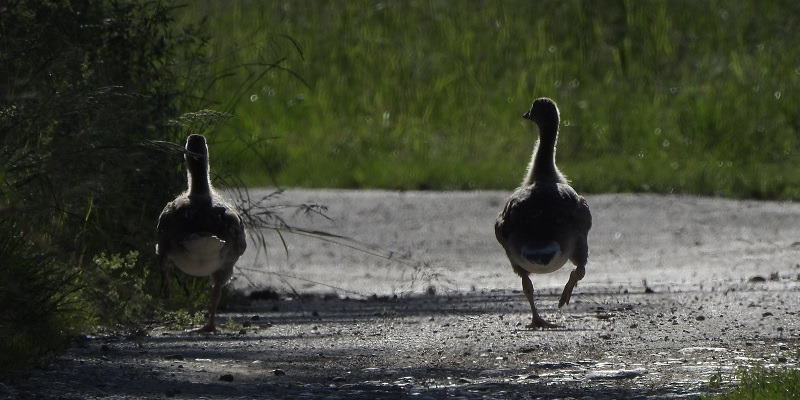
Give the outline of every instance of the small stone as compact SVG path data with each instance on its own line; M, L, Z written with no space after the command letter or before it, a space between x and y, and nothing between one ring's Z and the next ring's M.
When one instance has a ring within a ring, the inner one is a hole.
M277 368L273 370L273 374L276 376L285 376L286 374L286 372L284 370Z
M766 317L771 316L774 314L770 312L764 312L762 315L762 317Z
M785 363L787 362L787 358L785 357L781 356L777 358L777 361L781 363Z
M336 377L331 378L331 381L336 382L344 382L345 380L345 378L340 376L336 376Z
M255 315L251 316L250 320L252 321L256 321L260 319L260 316L258 315Z
M164 356L164 359L169 360L179 360L181 361L185 359L183 355L179 354L172 354Z
M761 282L765 282L766 280L764 277L760 276L756 275L758 276L754 276L749 279L749 282L754 283Z
M222 381L229 382L233 382L234 380L234 378L232 374L224 374L219 377L219 380Z
M703 321L707 318L706 317L702 315L698 315L695 319L698 321Z
M465 378L462 377L458 379L458 383L465 384L471 384L472 382L472 380Z
M246 330L244 329L240 329L238 333L240 335L244 335L246 334Z

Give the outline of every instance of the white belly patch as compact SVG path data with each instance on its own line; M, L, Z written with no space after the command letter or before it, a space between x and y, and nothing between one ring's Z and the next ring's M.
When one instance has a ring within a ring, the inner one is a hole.
M188 275L200 277L209 276L221 268L223 263L222 249L226 242L215 236L202 236L185 241L182 244L185 249L175 249L167 255L179 269Z
M518 265L527 271L533 273L541 274L553 272L563 267L568 259L562 252L558 252L548 264L538 264L531 262L527 260L521 259Z
M529 272L539 274L554 272L562 267L567 262L568 258L556 242L552 242L547 245L542 247L530 248L523 247L519 254L514 255L513 259L517 265ZM554 254L547 263L539 263L533 260L539 259L535 255L542 254Z

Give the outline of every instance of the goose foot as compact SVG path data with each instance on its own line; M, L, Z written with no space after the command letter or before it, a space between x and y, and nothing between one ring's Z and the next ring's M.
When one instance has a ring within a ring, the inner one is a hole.
M530 328L535 328L548 329L559 328L560 326L546 321L540 317L534 303L533 290L533 285L529 278L526 274L521 274L523 291L530 305L532 316L532 322L525 327Z
M526 325L526 328L531 329L550 329L561 328L561 326L553 323L548 322L543 319L537 315L535 315L530 324Z
M565 286L561 296L559 302L558 306L559 308L566 304L569 304L570 299L574 288L577 284L577 282L583 278L585 274L585 268L579 267L571 272L569 280Z

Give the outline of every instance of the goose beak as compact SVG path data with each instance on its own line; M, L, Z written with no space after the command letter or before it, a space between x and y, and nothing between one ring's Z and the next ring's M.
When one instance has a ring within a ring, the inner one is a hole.
M528 111L522 115L522 118L530 120L533 120L532 116L530 112L531 111Z

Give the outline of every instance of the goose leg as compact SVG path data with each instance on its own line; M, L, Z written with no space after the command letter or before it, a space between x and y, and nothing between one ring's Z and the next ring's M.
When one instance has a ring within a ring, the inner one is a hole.
M571 257L571 261L576 265L576 269L571 272L570 277L565 286L559 301L559 308L569 303L573 290L579 280L581 280L585 275L585 267L588 257L588 246L585 236L577 244L573 257Z
M233 270L233 263L229 263L226 267L216 272L212 276L212 289L208 313L208 321L204 326L196 331L200 333L216 331L215 320L216 311L221 297L222 288L231 277Z
M533 287L532 283L530 279L527 275L521 275L523 290L528 301L530 305L532 313L532 320L531 324L527 325L528 328L556 328L559 326L546 321L542 318L541 318L536 309L534 302L533 291Z
M171 271L172 267L169 260L164 256L159 256L159 262L161 273L161 281L160 294L162 298L169 299L170 295Z
M212 332L216 331L215 320L216 309L217 309L221 295L221 292L223 284L218 283L215 278L212 288L211 296L208 313L208 320L204 326L195 331L199 333Z

